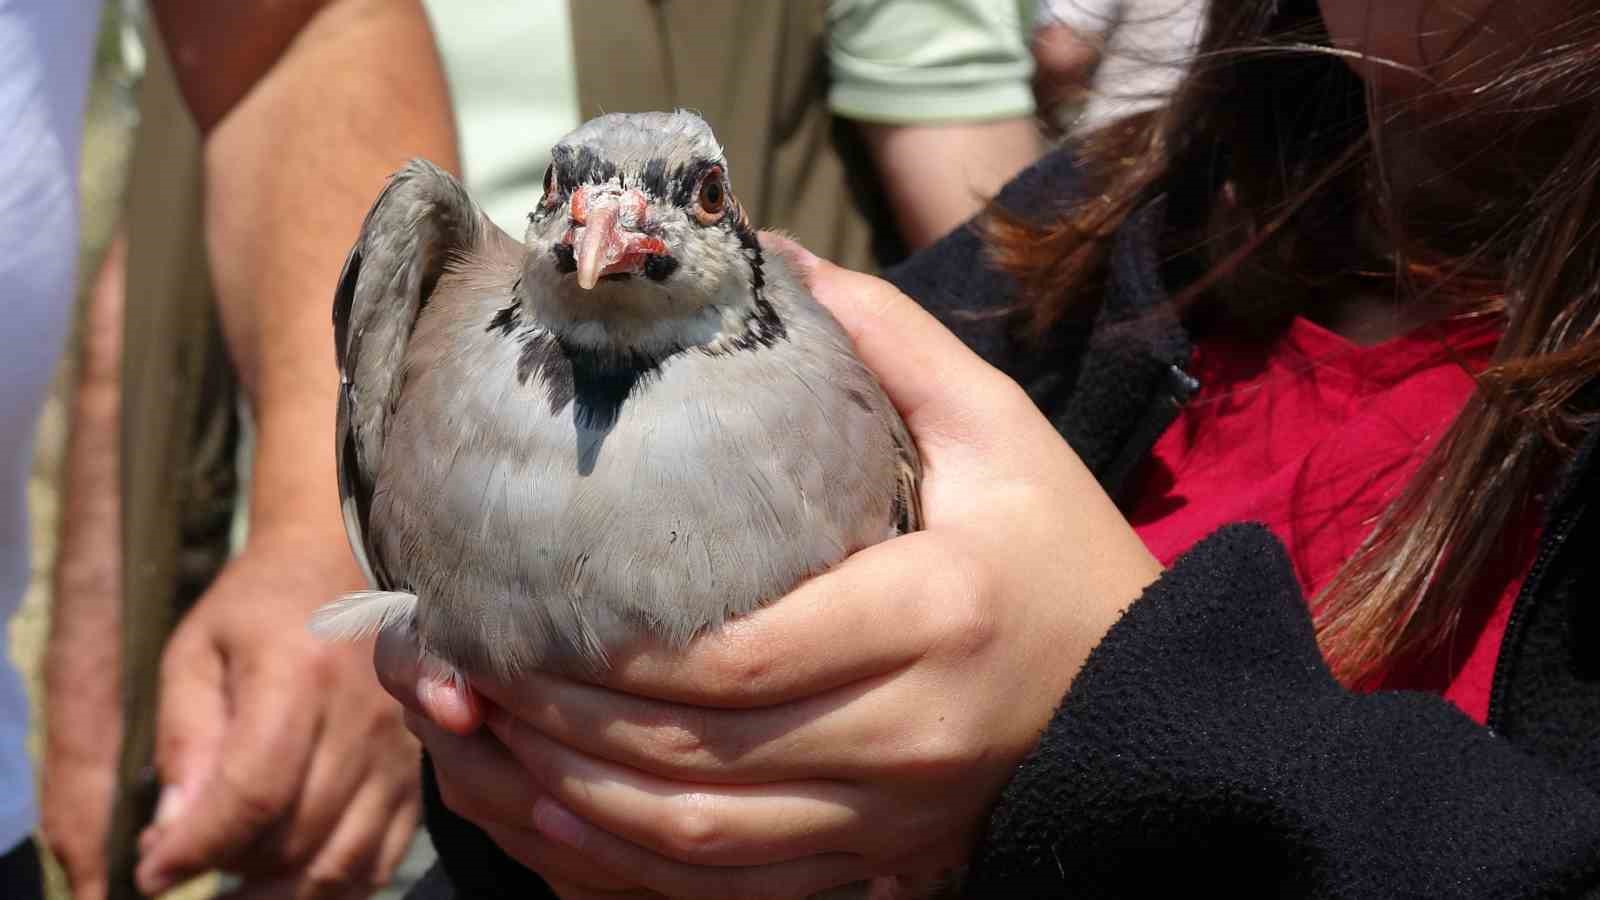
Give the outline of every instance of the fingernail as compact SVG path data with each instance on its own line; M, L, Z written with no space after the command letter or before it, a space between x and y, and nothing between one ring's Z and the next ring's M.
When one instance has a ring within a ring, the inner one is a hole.
M180 784L172 784L162 787L154 814L154 822L158 825L166 824L181 815L187 802L187 791Z
M536 829L547 838L574 848L581 848L584 838L585 825L578 818L551 799L541 796L536 800L533 810L533 822Z

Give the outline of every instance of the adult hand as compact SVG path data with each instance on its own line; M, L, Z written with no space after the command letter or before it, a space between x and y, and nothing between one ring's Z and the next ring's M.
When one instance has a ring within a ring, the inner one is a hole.
M244 896L259 897L328 898L365 895L387 881L407 850L420 808L418 746L404 728L401 713L372 679L369 648L327 644L308 633L309 611L363 581L342 536L256 532L176 630L162 658L156 762L164 786L154 825L141 837L140 888L153 895L186 878L216 868L245 875Z
M1034 745L1091 649L1125 608L1159 574L1159 567L1091 475L1015 384L978 359L925 312L885 282L814 261L791 247L809 273L812 290L841 320L903 415L923 457L925 530L866 549L773 604L673 653L654 647L620 655L601 685L535 672L513 685L473 682L485 700L419 675L404 635L386 635L378 656L381 681L434 724L418 729L430 749L484 721L500 745L494 769L477 768L483 757L442 753L434 759L441 777L456 784L451 806L485 827L507 853L538 869L556 846L633 884L674 897L801 896L882 874L921 879L965 863L1009 774Z
M71 698L60 701L64 709L47 709L48 731L41 794L41 829L50 852L63 869L71 896L77 900L103 900L107 895L106 843L116 782L118 748L122 722L122 707L115 701L90 701ZM50 687L51 707L57 706L56 697L66 697L69 691Z

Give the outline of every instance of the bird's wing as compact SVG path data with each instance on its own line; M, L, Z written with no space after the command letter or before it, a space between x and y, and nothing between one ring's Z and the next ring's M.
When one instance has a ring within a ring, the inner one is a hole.
M486 217L454 177L425 160L414 160L393 175L364 220L361 232L347 259L335 295L333 309L337 362L342 378L337 417L336 448L342 513L349 541L371 585L384 591L397 590L369 544L369 515L389 420L400 395L407 347L417 318L448 265L466 259L521 253L521 246Z
M894 522L899 535L921 530L923 526L923 513L920 495L920 484L922 473L922 466L919 453L903 421L890 404L886 415L890 418L896 456L897 489L894 506Z

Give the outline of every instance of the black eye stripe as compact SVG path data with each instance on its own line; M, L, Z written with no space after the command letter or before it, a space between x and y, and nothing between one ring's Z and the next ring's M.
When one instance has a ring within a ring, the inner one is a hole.
M659 158L655 158L647 162L640 172L639 182L641 189L656 200L664 201L668 199L669 191L669 179L666 160Z
M639 168L637 176L628 178L629 186L636 186L654 199L687 209L695 200L705 175L714 168L722 168L725 164L716 159L698 158L672 167L664 158L654 158L647 161ZM552 150L552 161L549 174L553 179L555 188L563 195L570 194L583 184L603 183L616 179L623 174L617 165L607 160L592 148L582 145L559 145ZM721 187L724 203L730 197L725 183Z
M694 198L703 177L710 169L721 166L716 160L698 159L676 169L673 173L674 191L671 202L680 207L687 208Z
M618 170L616 165L601 156L590 147L559 145L552 152L552 160L558 185L564 193L570 193L585 183L604 183L616 177Z

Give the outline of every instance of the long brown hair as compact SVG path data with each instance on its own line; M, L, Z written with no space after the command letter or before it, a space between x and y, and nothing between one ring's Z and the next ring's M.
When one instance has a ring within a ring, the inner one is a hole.
M986 223L991 258L1018 280L1024 329L1036 336L1094 308L1102 293L1109 239L1128 214L1159 194L1167 198L1166 260L1180 289L1173 300L1193 326L1269 331L1343 293L1379 291L1453 315L1503 315L1504 334L1473 395L1398 498L1315 602L1320 645L1345 684L1366 684L1396 662L1426 653L1443 643L1548 475L1593 422L1595 409L1582 390L1600 369L1600 10L1579 2L1511 56L1461 71L1400 107L1373 113L1377 100L1329 44L1314 0L1233 0L1211 3L1197 57L1168 104L1089 134L1073 149L1094 189L1052 221L1023 220L992 208ZM1394 168L1421 153L1451 161L1414 180ZM1392 134L1418 138L1398 149Z

